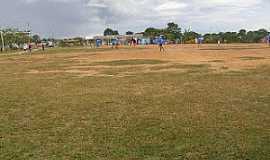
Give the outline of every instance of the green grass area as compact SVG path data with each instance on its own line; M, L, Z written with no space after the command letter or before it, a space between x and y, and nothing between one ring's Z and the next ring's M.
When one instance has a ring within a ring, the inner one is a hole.
M206 65L188 65L178 64L169 67L187 69L189 72L172 72L138 73L125 77L89 77L79 78L72 75L63 73L33 74L25 74L30 69L49 70L58 69L73 63L60 58L35 61L31 63L19 63L19 61L29 61L33 59L29 56L20 56L16 57L1 57L0 64L0 159L7 160L20 160L24 159L31 160L43 159L54 160L96 160L117 160L121 159L128 160L204 160L208 159L215 160L219 159L228 160L248 159L253 160L267 160L270 156L270 121L269 117L270 111L270 66L263 66L256 69L239 72L212 73ZM122 61L104 62L103 65L114 65L165 64L161 61L144 60L134 61ZM106 69L114 74L131 70L135 71L137 66L125 68L121 70ZM156 66L155 70L167 69L163 66Z

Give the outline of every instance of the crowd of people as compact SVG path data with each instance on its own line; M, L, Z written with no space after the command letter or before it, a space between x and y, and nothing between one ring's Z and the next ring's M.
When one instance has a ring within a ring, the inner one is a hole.
M165 50L164 46L166 42L166 41L163 36L159 36L161 37L157 38L155 43L159 46L159 51L161 52L165 52ZM120 41L118 39L114 39L110 42L112 42L111 45L112 43L112 48L114 48L118 49L120 44ZM135 46L139 44L138 40L137 40L133 38L128 42L129 47L130 46L137 47ZM99 45L98 44L100 43L98 43L97 42L97 46L101 46Z

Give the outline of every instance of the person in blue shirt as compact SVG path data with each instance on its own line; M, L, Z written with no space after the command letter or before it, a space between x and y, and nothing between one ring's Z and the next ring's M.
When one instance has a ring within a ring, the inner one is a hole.
M165 42L165 40L161 37L159 37L158 41L159 49L160 47L160 52L163 52L161 51L165 52L165 50L163 46Z

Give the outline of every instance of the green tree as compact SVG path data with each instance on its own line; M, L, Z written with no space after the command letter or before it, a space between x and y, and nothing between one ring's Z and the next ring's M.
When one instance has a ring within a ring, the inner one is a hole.
M133 35L135 33L131 31L129 31L125 33L127 34L125 35Z
M247 41L247 31L245 29L241 29L238 34L238 36L240 40L241 43L246 43Z
M219 35L215 33L210 34L212 33L207 33L209 34L205 34L204 37L204 42L207 43L217 43L220 39Z
M31 37L29 37L28 33L19 31L18 29L11 28L7 28L2 30L3 32L3 34L5 45L6 46L11 49L16 48L15 46L19 46L25 43L28 43L29 39L31 39Z
M189 43L194 43L195 42L195 38L197 38L201 35L200 34L193 31L188 31L186 30L183 35L184 39L184 42Z
M116 30L114 30L113 33L113 35L119 35L119 32Z
M162 34L162 32L163 34L162 29L158 29L151 27L149 28L147 28L144 33L144 37L145 36L152 38L153 38Z
M182 35L181 30L181 29L178 25L178 24L172 22L167 24L167 28L165 30L165 34L167 38L167 39L172 40L180 39Z
M269 34L267 30L265 29L260 29L257 31L255 31L255 37L254 41L257 43L261 42L261 40L267 36Z
M105 28L104 35L104 36L113 35L119 35L119 32L116 30L110 29L112 28L107 28L106 30Z
M240 40L238 36L238 33L236 32L227 32L223 34L224 43L225 42L232 43L236 43L241 41Z
M38 43L42 40L41 39L39 35L36 34L32 36L32 38L33 42Z

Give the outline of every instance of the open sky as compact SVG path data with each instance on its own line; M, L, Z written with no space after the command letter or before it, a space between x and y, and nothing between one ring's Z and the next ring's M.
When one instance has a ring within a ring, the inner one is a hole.
M0 15L0 27L10 26L23 29L30 23L32 30L46 37L51 37L60 38L76 36L92 36L98 34L102 34L105 28L108 27L119 30L121 34L129 30L136 32L144 31L146 27L155 27L160 28L165 27L167 23L172 21L177 23L183 28L189 28L190 25L192 30L203 33L208 32L231 31L237 31L242 28L250 29L250 30L262 28L270 30L270 0L1 0Z

